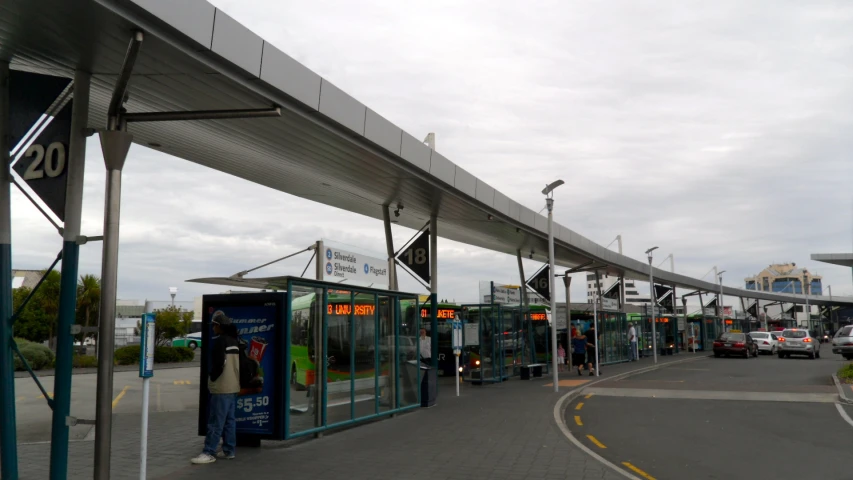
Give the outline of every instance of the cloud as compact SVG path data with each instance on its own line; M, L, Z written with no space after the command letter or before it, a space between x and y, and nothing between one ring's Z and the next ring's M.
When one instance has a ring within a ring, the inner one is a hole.
M850 3L777 1L657 4L541 2L536 10L510 1L438 2L414 6L406 2L214 0L214 5L418 138L436 131L438 150L484 181L537 212L544 206L539 189L556 177L568 182L556 194L555 220L604 246L621 233L627 255L642 259L645 248L658 244L661 259L672 251L678 272L698 278L714 265L727 270L725 284L735 286L773 262L794 261L824 275L836 294L853 294L847 269L810 262L810 253L851 250L852 114L844 106L853 104L853 36L848 32L853 13ZM219 291L218 287L182 283L187 278L232 274L306 247L321 237L336 240L377 256L384 255L382 222L322 206L134 145L124 176L119 294L123 298L166 299L168 286L179 285L179 297ZM513 257L442 240L440 244L440 297L476 302L479 280L518 283L517 263ZM61 244L58 236L17 193L13 201L14 267L39 268L49 264ZM99 235L102 226L104 170L98 143L89 141L85 195L84 234ZM310 253L257 272L261 274L300 274ZM83 246L81 272L99 272L100 244ZM394 226L395 245L401 246L414 232ZM401 273L401 288L422 293L422 287ZM584 281L574 281L572 297L585 298ZM525 260L526 274L537 266Z

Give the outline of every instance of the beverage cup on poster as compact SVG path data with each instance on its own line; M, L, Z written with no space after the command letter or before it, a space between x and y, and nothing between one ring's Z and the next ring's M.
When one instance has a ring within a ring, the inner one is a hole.
M263 358L263 356L268 345L268 343L263 337L253 336L249 346L248 358L256 361L260 364Z

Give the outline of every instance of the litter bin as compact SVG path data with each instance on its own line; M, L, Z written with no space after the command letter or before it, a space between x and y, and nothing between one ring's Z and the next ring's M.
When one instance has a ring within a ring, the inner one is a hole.
M425 408L434 406L436 402L437 390L437 371L431 367L421 364L420 368L422 377L421 384L421 406Z

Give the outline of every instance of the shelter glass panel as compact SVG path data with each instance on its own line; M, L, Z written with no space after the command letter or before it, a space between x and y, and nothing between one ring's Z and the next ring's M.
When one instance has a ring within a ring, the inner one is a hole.
M352 394L354 389L355 371L354 359L355 351L354 347L355 335L353 331L355 327L353 315L354 300L352 292L344 290L329 290L328 296L326 332L328 381L326 385L326 425L332 425L348 421L353 419L352 403Z
M419 356L420 346L420 316L414 315L412 319L407 319L403 316L400 302L395 302L396 329L398 333L397 353L396 360L398 367L398 383L399 389L398 402L399 408L420 405L420 389L421 373Z
M322 353L323 341L322 328L324 315L322 310L323 298L323 288L296 285L291 290L290 337L289 348L289 392L287 409L289 413L289 425L288 434L296 434L322 426L322 399L323 365L318 359Z

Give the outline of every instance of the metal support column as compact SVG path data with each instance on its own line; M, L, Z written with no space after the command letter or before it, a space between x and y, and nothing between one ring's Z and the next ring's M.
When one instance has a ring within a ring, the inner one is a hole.
M0 426L0 471L4 480L16 480L18 476L18 464L17 460L14 367L12 352L13 330L11 322L13 311L12 297L11 234L10 161L9 153L12 147L9 143L10 98L9 94L10 72L8 63L0 60L0 161L4 166L0 175Z
M521 327L524 332L528 332L529 324L528 318L529 312L529 307L527 289L520 249L517 249L517 260L520 283L521 321ZM523 343L525 346L522 350L522 364L534 363L536 359L527 360L528 348L526 339L529 337L526 333L523 337Z
M389 206L385 205L382 207L384 228L386 243L386 249L388 258L389 278L389 289L395 291L399 290L397 276L396 264L394 256L393 238L392 235Z
M85 130L88 126L90 73L77 71L74 78L71 128L67 172L67 181L61 277L59 313L57 325L57 340L56 363L54 382L54 404L52 422L50 458L50 479L55 480L65 480L67 476L69 437L69 427L67 420L70 413L72 378L73 346L72 328L76 317L77 283L79 250L78 239L80 235L82 209L86 147L87 140Z
M572 360L572 344L571 331L572 327L571 322L570 292L571 278L568 271L565 274L563 279L565 288L566 304L566 321L567 337L566 354L569 366L568 371L571 371L573 367Z
M322 333L327 306L321 300L327 297L319 293L317 302L319 310L317 315L312 315L314 321L310 326L313 332L320 332L320 334L315 334L313 339L314 343L315 375L313 389L313 397L309 399L313 403L314 421L314 427L323 427L323 405L322 400L325 388L324 373L326 362L325 344ZM316 243L316 263L315 278L319 281L323 281L324 269L325 249L322 239ZM396 362L390 361L391 369L389 378L390 396L390 409L396 408L394 401L394 389L396 382ZM309 390L312 386L305 385ZM392 317L394 312L389 312Z
M116 130L100 131L100 139L107 171L106 176L105 210L104 217L99 336L98 334L98 372L96 398L96 410L94 479L99 480L110 479L111 443L111 433L115 330L120 212L122 171L133 136L126 131Z
M694 332L692 325L688 323L687 318L687 300L685 296L682 296L682 300L684 323L685 329L686 335L688 339L687 344L688 352L691 344L693 347L693 352L696 353L696 342ZM673 297L673 305L675 301Z
M430 315L431 329L431 367L437 370L438 366L438 324L437 320L438 304L437 291L438 293L437 242L438 234L437 213L430 216L430 282L430 291L431 311Z

